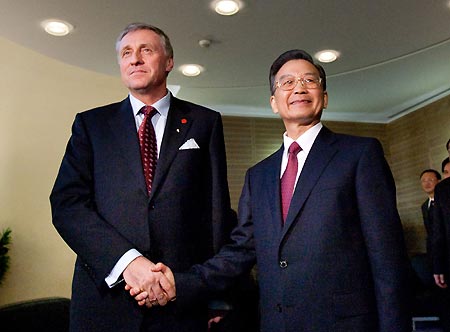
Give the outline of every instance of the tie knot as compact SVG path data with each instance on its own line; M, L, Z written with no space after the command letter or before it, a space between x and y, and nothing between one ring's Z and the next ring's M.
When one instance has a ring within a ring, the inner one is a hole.
M293 154L296 155L302 150L298 143L294 141L289 147L288 152Z
M150 115L150 117L154 115L157 111L156 110L153 106L148 106L146 105L141 108L140 112L145 115L145 116Z

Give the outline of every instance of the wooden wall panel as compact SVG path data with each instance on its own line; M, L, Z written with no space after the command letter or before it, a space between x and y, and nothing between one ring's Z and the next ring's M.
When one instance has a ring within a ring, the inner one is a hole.
M411 253L424 252L426 235L420 210L420 206L427 197L421 188L419 177L422 171L429 168L433 168L441 172L441 161L448 156L445 145L450 136L450 95L444 98L388 124L387 133L390 150L392 156L391 167L397 186L398 208L405 231L408 248Z

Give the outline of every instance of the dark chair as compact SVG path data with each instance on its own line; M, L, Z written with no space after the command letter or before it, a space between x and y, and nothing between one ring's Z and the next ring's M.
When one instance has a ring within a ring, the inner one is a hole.
M31 300L0 306L0 319L2 332L38 332L42 331L51 332L64 332L69 331L69 316L70 298L52 297Z

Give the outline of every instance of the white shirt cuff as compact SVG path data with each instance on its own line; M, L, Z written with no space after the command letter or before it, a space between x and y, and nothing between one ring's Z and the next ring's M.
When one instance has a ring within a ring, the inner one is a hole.
M135 249L131 249L125 253L119 260L111 271L109 275L105 278L105 281L111 289L122 281L123 281L122 274L126 267L136 258L143 255L140 252Z

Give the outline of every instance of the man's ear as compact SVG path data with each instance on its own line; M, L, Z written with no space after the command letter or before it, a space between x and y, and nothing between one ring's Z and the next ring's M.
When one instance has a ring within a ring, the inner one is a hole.
M328 104L328 95L327 91L324 91L323 102L323 108L326 109Z
M270 103L273 113L278 114L278 109L276 104L275 97L272 95L270 98Z
M173 66L174 68L174 63L173 58L169 58L168 60L167 58L166 67L166 71L168 74L171 70L172 72Z

